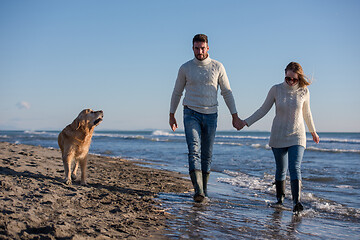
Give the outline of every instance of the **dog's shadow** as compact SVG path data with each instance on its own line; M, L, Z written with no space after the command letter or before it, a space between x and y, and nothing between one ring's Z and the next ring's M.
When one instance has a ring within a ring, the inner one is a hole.
M60 177L56 177L48 176L38 173L34 173L29 171L25 171L19 172L12 169L8 167L0 167L0 174L2 175L15 176L19 176L31 178L41 181L50 180L52 184L53 183L59 185L61 185L60 180L61 182L61 178Z
M4 175L20 177L25 177L34 179L38 181L43 182L46 180L50 181L51 184L55 184L66 188L73 191L77 191L77 187L85 187L96 188L100 190L105 189L111 192L116 193L122 193L139 196L153 196L157 193L150 191L133 189L110 185L106 185L99 183L89 183L85 185L81 185L79 181L74 181L72 185L68 185L64 183L63 179L60 177L47 176L40 173L35 173L28 171L16 171L8 167L0 167L0 175Z

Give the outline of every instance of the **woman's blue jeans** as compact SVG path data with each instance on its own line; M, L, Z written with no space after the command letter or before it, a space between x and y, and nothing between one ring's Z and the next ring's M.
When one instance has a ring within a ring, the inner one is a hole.
M303 146L297 145L292 146L283 148L272 148L273 153L275 158L276 166L275 180L278 181L282 181L286 179L286 173L288 168L289 170L290 176L290 180L301 180L301 164L303 156L305 149Z
M210 172L211 167L213 146L214 142L217 125L217 113L211 114L205 114L199 113L184 106L184 115L183 113L184 120L185 134L188 147L188 154L189 172L196 170L200 170L203 172Z

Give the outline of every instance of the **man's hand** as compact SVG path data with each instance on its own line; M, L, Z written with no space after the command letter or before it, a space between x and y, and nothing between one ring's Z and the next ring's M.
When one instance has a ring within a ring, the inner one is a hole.
M233 115L232 113L232 121L233 127L237 129L237 130L241 130L245 125L245 122L240 119L237 114L238 113L234 113Z
M177 122L175 118L175 114L174 113L170 113L169 118L169 123L172 130L175 131L178 127Z

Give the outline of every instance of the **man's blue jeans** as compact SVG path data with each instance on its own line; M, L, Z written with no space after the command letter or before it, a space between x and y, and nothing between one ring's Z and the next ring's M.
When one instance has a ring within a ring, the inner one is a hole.
M278 181L282 181L286 179L286 172L289 167L290 179L291 180L301 180L301 164L303 156L305 149L303 146L297 145L292 146L283 148L272 148L273 153L275 158L276 166L275 180Z
M184 120L185 134L188 147L188 152L189 172L196 170L200 170L203 172L210 172L212 159L212 153L215 136L217 125L217 113L211 114L205 114L199 113L188 108L189 107L184 107Z

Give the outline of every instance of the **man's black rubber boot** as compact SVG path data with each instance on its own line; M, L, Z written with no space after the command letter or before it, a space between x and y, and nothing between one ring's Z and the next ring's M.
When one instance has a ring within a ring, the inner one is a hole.
M203 190L205 197L208 197L207 188L207 184L209 179L210 173L211 172L202 172L203 184Z
M190 176L194 189L195 193L193 197L194 201L197 202L201 202L204 200L205 196L203 188L203 178L202 173L200 170L196 170L191 172L190 171Z

